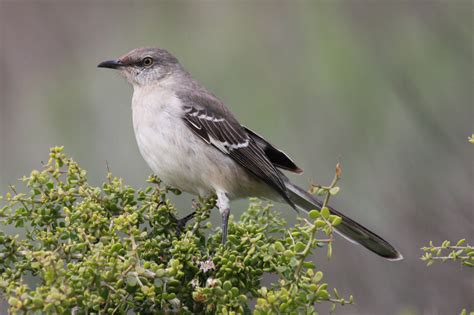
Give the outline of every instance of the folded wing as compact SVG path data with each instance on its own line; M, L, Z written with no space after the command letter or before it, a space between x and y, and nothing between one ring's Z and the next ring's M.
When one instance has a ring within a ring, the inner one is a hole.
M230 157L249 172L275 189L288 203L294 207L293 202L289 199L285 182L285 177L268 158L264 151L221 103L218 99L210 97L204 94L189 93L179 95L185 104L184 109L185 113L183 117L185 123L195 134L208 144L213 146Z
M246 130L247 133L255 142L265 153L269 160L278 168L293 172L298 174L302 174L303 170L297 166L294 162L289 156L279 149L274 146L259 135L245 126L241 126Z

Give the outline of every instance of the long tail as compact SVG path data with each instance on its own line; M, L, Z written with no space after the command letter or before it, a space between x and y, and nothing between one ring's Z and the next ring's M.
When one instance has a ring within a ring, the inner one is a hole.
M342 218L342 222L336 227L336 231L350 241L361 245L373 252L389 260L400 260L404 257L393 246L379 236L369 230L331 207L328 207L331 213ZM289 194L289 198L295 203L297 207L305 211L309 211L315 209L319 210L322 206L322 203L309 193L288 181L286 184Z

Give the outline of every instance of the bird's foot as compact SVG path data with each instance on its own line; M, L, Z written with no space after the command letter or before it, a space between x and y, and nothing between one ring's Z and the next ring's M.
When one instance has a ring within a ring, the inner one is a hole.
M179 237L184 230L185 227L188 222L192 219L193 219L196 213L194 210L193 212L186 216L180 219L176 219L177 231L177 236Z

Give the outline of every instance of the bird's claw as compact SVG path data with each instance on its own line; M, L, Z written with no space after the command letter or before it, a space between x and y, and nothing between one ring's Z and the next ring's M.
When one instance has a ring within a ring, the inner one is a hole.
M189 221L194 218L196 212L195 211L180 219L176 219L177 231L177 236L179 237L181 233L182 233L185 227L188 222Z

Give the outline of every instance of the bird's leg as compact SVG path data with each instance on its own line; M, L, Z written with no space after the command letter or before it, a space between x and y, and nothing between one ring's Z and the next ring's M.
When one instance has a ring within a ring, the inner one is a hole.
M217 205L221 214L222 220L222 238L221 240L222 244L225 244L227 239L228 225L228 220L230 213L230 208L229 199L225 193L221 191L218 191L217 194L218 199L217 200Z
M228 208L221 210L222 222L222 235L221 242L223 245L225 244L227 240L227 236L228 232L227 230L228 226L228 220L230 212L230 209Z

